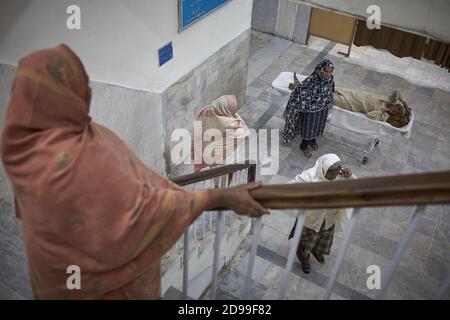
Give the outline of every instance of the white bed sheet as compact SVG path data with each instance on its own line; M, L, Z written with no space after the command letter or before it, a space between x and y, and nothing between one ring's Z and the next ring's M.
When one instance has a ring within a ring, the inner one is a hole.
M394 127L388 123L369 119L363 113L353 112L334 106L328 120L331 123L356 133L360 133L374 136L385 135L399 134L404 138L409 139L411 134L414 120L414 115L412 112L411 120L406 126L399 128ZM293 83L293 72L281 72L277 78L272 83L272 87L285 94L290 94L289 83ZM303 75L297 74L298 80L303 81L307 77Z

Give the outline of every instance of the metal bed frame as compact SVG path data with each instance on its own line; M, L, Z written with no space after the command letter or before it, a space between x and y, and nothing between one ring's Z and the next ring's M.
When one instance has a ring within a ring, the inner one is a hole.
M327 125L329 125L345 130L352 132L356 134L366 136L369 138L369 142L368 147L367 149L362 149L358 147L351 144L336 140L329 137L325 134L324 136L329 140L342 145L349 147L362 153L362 158L361 160L363 165L366 165L368 163L370 156L372 152L379 143L380 141L380 136L372 135L354 131L339 125L338 123L334 122L329 118L327 121Z

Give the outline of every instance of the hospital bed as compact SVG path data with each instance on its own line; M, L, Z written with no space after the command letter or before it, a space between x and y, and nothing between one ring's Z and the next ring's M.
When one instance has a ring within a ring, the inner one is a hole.
M362 152L362 163L365 164L369 161L369 157L374 149L380 142L381 136L386 135L399 135L409 140L412 131L412 127L414 119L414 114L412 114L410 122L405 126L401 128L397 128L386 122L377 121L367 118L363 113L353 112L334 106L329 114L326 124L339 128L350 131L357 134L365 136L368 138L367 148L362 148L346 142L342 140L338 141L327 137L328 139L340 144L344 145ZM282 72L272 83L272 87L284 94L290 94L289 84L293 82L293 72ZM302 82L307 77L303 75L297 74L297 78Z

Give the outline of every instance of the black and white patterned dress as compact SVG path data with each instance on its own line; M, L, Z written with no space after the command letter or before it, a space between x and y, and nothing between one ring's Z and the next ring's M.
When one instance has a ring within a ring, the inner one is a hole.
M325 128L328 111L333 105L333 94L335 89L334 78L332 75L329 79L322 78L322 73L326 68L330 67L334 68L333 64L325 58L320 64L316 66L315 71L295 88L290 97L283 115L285 122L285 126L282 139L282 144L287 144L294 139L297 135L301 135L302 139L309 140L313 139L317 136L322 135Z

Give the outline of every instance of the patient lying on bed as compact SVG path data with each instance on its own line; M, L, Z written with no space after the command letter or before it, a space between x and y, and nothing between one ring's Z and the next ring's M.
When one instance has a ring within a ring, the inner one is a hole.
M398 90L393 91L389 97L382 96L361 91L336 87L334 95L334 105L343 109L354 112L359 112L365 114L369 119L386 122L395 127L400 128L408 124L411 119L411 110ZM289 89L293 90L300 82L294 72L294 83L289 83Z
M403 127L408 124L411 118L411 111L401 94L398 90L393 91L391 95L387 97L360 91L336 87L334 95L334 105L349 111L364 113L369 119L387 122L393 126L399 128Z

